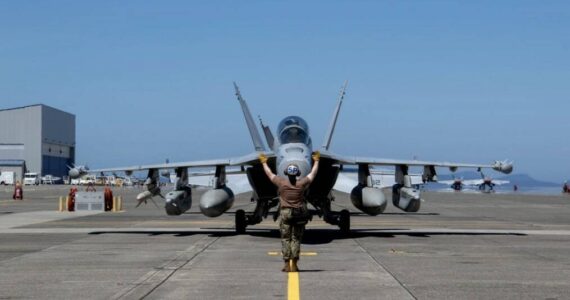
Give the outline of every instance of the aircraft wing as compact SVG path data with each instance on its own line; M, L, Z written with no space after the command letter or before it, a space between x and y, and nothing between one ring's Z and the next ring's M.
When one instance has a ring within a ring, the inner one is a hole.
M508 184L511 182L507 180L493 180L492 183L496 185L501 185Z
M138 165L125 167L94 169L88 170L88 173L113 172L118 172L122 171L127 172L142 171L152 169L164 169L187 168L192 168L224 166L236 166L253 165L259 163L259 155L261 152L254 152L243 156L234 158L220 159L196 161L179 162L147 165ZM275 157L274 152L263 152L269 159Z
M344 156L335 154L324 149L321 153L321 157L332 160L335 163L351 165L357 165L361 164L385 166L413 166L436 167L463 168L490 168L497 171L508 174L511 173L513 168L512 163L497 161L492 164L474 164L466 163L444 162L429 161L409 160L388 159L380 158L374 158L351 156Z
M456 182L454 181L456 180L438 180L437 182L441 184L446 184L450 185ZM463 184L463 181L462 182Z
M484 183L484 180L482 179L473 179L471 180L463 180L462 183L464 185L473 186L480 185Z
M253 191L246 174L242 172L228 172L226 175L226 186L230 188L236 195L244 193ZM213 188L215 187L215 172L205 172L203 173L189 173L188 179L188 183L192 185Z
M333 188L335 190L350 194L352 190L358 183L358 174L355 172L340 172ZM371 179L372 187L381 189L391 187L396 183L395 177L395 173L390 171L385 171L371 170ZM419 185L424 183L421 174L410 174L411 180L411 185Z
M480 185L484 183L484 180L482 179L475 179L471 180L464 180L462 183L465 185L471 186L475 186ZM497 185L502 185L510 183L508 180L491 180L492 184Z

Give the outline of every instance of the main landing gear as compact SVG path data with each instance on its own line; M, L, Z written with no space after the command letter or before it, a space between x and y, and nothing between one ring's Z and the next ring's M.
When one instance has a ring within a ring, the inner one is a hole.
M247 225L247 220L246 216L245 211L240 209L241 210L237 210L235 214L235 226L236 232L237 234L241 234L245 233Z
M342 233L346 234L350 232L350 213L348 210L344 209L339 212L332 212L332 211L324 215L324 221L332 225L338 225L341 232Z
M256 212L252 213L246 213L244 210L240 209L236 211L235 216L235 228L236 234L244 234L246 231L246 227L249 225L254 225L259 224L262 220L262 215L257 214Z
M350 212L346 209L339 212L334 212L330 211L323 216L324 221L331 225L335 225L339 226L341 233L346 234L350 233ZM257 217L256 213L252 214L247 214L244 210L240 209L235 212L235 228L236 234L242 234L246 232L246 227L249 225L253 225L257 224L261 222L261 216Z

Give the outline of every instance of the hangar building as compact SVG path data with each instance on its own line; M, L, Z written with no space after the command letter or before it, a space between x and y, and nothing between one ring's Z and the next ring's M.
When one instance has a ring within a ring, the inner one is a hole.
M16 171L18 180L22 179L21 169L25 168L26 172L35 172L44 175L53 175L59 177L67 176L68 166L75 163L75 115L41 104L9 109L0 109L0 171ZM15 162L19 162L20 167L13 170Z

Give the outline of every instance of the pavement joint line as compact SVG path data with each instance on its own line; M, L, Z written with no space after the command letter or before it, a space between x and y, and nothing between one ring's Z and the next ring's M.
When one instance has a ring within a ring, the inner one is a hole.
M371 254L367 251L357 239L353 239L354 241L358 246L367 256L373 260L378 267L386 272L404 289L412 298L417 300L418 299L404 283L402 282L385 266Z
M188 264L213 244L221 238L219 237L214 238L209 236L205 236L185 250L180 252L165 263L144 275L133 282L133 286L129 286L120 291L109 299L144 299L150 295L163 284L167 281L179 270ZM179 259L188 253L192 253L189 257L182 260Z

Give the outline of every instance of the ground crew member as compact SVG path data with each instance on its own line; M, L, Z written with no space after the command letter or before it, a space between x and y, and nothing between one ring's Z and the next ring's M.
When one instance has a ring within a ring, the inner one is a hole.
M107 211L111 211L113 208L113 194L111 188L107 187L105 187L104 192L104 206L105 206L104 210Z
M312 156L314 163L311 171L306 177L299 179L301 175L298 166L293 164L288 166L285 172L287 179L275 175L271 170L267 164L267 158L264 154L260 154L259 158L266 174L272 182L278 187L280 211L280 228L282 247L282 254L285 264L282 270L284 272L298 272L297 263L299 259L301 242L307 220L309 216L304 195L305 191L313 180L317 172L319 163L320 156L320 152L315 152ZM299 216L304 216L305 220L300 222L293 222Z
M14 200L18 199L23 200L23 189L21 184L20 181L17 181L15 185L14 193L13 194L13 198Z

